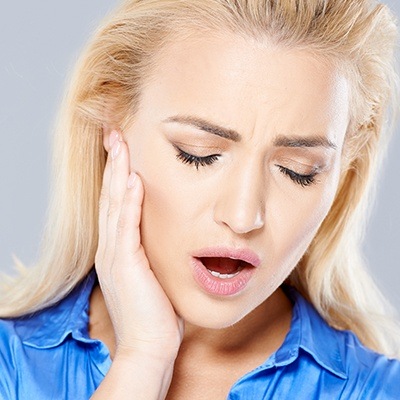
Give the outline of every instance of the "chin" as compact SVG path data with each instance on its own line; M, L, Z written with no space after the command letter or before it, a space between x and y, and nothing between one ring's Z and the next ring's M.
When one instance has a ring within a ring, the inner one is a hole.
M223 329L228 328L240 321L254 309L250 307L244 307L244 305L236 302L222 304L219 299L212 301L209 299L194 299L190 304L176 304L175 308L180 316L188 323L195 326L208 329Z
M215 318L210 318L210 315L206 316L200 316L197 318L193 315L189 315L188 317L182 316L185 322L200 328L208 329L221 330L232 326L236 323L242 319L242 318L231 319L227 319L219 318L216 315Z

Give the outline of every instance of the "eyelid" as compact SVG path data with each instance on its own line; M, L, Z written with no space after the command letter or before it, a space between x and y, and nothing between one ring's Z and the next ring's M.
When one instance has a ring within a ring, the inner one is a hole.
M275 164L291 170L296 173L300 175L308 175L320 173L324 171L327 167L326 163L317 162L313 162L307 163L296 160L289 158L280 158Z
M171 124L173 126L168 126L168 124L164 126L163 125L162 129L166 139L172 144L174 143L185 148L190 147L188 148L198 147L214 149L218 152L230 145L229 144L226 139L208 133L200 130L192 130L182 126L175 126L175 124Z
M221 151L218 148L209 146L204 146L190 145L177 142L173 143L172 142L172 146L176 149L175 150L179 152L183 152L192 156L203 158L213 156L220 156ZM201 150L199 151L205 154L197 154L196 150ZM189 149L193 148L193 151ZM194 152L195 154L192 153Z
M221 147L209 145L189 143L179 141L175 141L170 143L175 147L175 149L189 152L191 151L187 149L197 149L207 151L207 154L204 155L210 155L210 151L211 152L215 153L213 154L220 153L224 150Z

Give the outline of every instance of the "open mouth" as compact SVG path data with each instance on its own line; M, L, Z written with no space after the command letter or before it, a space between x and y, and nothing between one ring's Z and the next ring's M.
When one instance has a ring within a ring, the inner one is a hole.
M224 296L229 296L241 293L246 287L260 264L260 261L256 254L248 250L242 250L214 248L202 250L192 257L192 262L194 279L203 290L211 295Z
M201 257L200 260L210 274L215 277L222 279L228 279L233 278L240 274L243 269L248 267L252 267L252 265L244 261L239 259L235 259L224 257Z

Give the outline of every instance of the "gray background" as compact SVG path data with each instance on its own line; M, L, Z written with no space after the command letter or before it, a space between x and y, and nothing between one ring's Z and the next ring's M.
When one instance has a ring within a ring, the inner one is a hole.
M0 271L12 271L12 254L16 254L26 265L32 265L36 259L48 200L50 157L49 138L61 96L67 72L73 64L81 48L100 19L117 4L118 0L71 0L67 1L41 0L15 0L2 3L0 16L0 192ZM400 184L400 128L395 132L380 181L378 196L368 228L365 244L365 253L373 276L395 306L400 311L400 271L399 267L400 253ZM400 4L395 0L386 1L400 16Z

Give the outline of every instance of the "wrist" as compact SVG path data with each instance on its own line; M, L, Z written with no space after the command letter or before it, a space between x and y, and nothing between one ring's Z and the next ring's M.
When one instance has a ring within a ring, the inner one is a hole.
M162 348L154 345L149 345L137 347L120 345L118 344L113 362L123 363L128 365L132 364L137 366L138 364L162 368L172 367L178 354L178 349L169 349L165 347Z
M111 367L106 376L93 397L93 400L114 398L123 399L134 398L138 400L161 399L165 399L172 379L175 358L170 359L161 355L136 350L119 349L116 353Z

